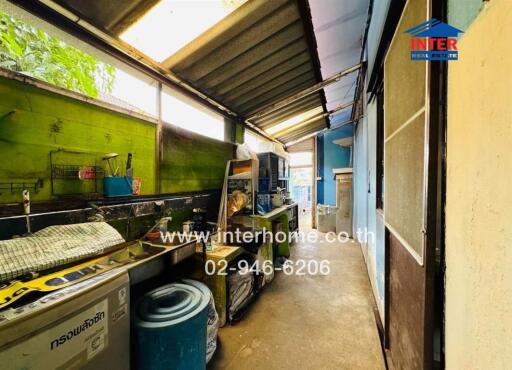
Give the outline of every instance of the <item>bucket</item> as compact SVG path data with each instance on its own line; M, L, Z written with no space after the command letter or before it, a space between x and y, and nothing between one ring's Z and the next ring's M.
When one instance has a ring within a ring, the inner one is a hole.
M327 205L317 204L317 223L318 231L323 233L336 232L336 216L337 208L333 206Z
M202 284L193 285L181 283L172 283L156 289L145 294L138 303L135 311L134 324L135 330L136 368L142 370L204 370L206 366L206 354L208 307L211 292Z
M105 197L112 197L131 196L133 191L132 190L132 178L123 176L111 176L109 177L104 177L103 182L103 191Z
M132 177L132 189L133 195L140 195L141 189L142 181L140 177L134 177L136 176Z

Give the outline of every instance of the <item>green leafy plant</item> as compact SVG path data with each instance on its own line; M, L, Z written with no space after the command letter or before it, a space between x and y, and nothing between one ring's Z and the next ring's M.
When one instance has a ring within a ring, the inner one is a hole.
M43 31L14 18L0 11L0 67L6 68L58 86L96 98L101 94L107 94L111 92L115 77L116 69L111 65L99 61L93 56L75 48L52 36Z

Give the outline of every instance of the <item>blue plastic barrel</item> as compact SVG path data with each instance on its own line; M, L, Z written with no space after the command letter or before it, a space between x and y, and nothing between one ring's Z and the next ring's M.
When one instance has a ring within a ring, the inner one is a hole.
M181 283L171 283L144 294L137 306L134 319L136 352L136 368L142 370L174 370L203 370L206 366L206 346L208 305L211 294L205 285L192 285Z

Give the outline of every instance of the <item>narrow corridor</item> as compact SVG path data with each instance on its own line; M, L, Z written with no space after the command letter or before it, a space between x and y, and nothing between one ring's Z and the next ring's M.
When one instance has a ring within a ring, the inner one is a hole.
M297 243L293 246L291 260L296 261L300 259L321 261L326 260L330 261L330 272L327 276L313 275L300 276L294 275L287 276L280 271L262 296L254 303L241 321L231 326L227 325L219 333L219 349L209 365L209 369L361 369L385 369L374 313L374 302L360 246L356 242L338 243L319 243Z

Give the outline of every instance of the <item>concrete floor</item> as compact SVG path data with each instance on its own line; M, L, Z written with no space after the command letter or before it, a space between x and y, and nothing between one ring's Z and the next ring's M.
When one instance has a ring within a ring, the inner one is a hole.
M373 311L374 302L360 246L354 242L342 243L295 244L292 248L292 260L304 259L329 260L331 270L329 275L286 276L281 272L277 274L271 285L267 286L239 323L219 329L219 347L207 369L232 369L236 370L251 369L381 369L385 368Z

